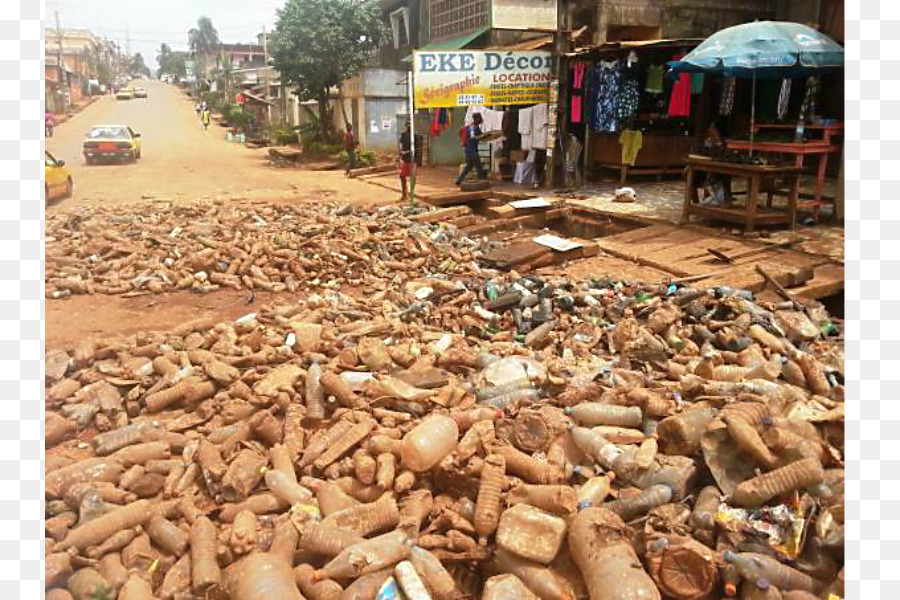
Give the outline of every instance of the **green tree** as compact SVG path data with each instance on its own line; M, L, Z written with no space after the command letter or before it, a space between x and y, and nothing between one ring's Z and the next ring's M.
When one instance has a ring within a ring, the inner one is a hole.
M186 75L185 63L186 57L186 53L181 51L173 51L168 44L162 43L157 53L157 59L159 66L159 75L171 75L183 79Z
M284 7L277 11L277 21L270 50L273 63L285 84L295 86L300 100L316 100L319 108L320 139L328 139L333 133L333 124L328 103L330 89L338 86L346 79L358 73L378 47L383 33L379 3L375 0L287 0Z
M149 68L146 64L142 55L139 51L133 56L129 62L128 70L131 75L142 75L150 78L151 73Z
M215 78L217 83L218 92L227 100L233 97L233 87L235 75L235 68L230 56L223 56L219 62Z
M188 43L191 51L200 68L198 73L205 73L205 68L211 58L215 56L218 51L220 43L218 33L209 17L201 16L197 21L197 26L188 31Z

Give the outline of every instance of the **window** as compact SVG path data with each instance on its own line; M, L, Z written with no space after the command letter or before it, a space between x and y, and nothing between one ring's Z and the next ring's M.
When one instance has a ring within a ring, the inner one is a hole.
M464 34L489 25L489 19L490 11L489 0L433 0L430 5L430 39L435 41Z
M410 36L409 23L409 7L403 7L392 12L390 16L394 44L394 48L398 49L409 45Z

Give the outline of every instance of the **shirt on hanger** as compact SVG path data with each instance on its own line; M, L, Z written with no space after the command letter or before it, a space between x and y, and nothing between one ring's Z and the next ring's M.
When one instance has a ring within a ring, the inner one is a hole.
M668 117L686 117L690 115L691 99L691 79L690 75L686 73L682 73L673 87L668 112Z
M663 91L663 83L664 67L660 64L655 65L650 65L647 70L647 79L645 87L645 92L656 94L661 94Z
M547 148L547 142L548 108L546 104L538 104L533 107L532 116L532 136L533 134L532 145L535 148Z

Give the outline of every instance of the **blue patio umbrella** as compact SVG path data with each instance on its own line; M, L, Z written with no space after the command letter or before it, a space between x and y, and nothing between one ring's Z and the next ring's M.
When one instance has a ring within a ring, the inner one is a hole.
M844 67L844 49L828 36L803 24L790 22L757 21L727 28L713 34L680 60L668 63L672 74L687 72L715 73L753 79L753 101L751 119L751 155L752 149L753 128L755 124L755 82L757 78L767 79L806 76Z

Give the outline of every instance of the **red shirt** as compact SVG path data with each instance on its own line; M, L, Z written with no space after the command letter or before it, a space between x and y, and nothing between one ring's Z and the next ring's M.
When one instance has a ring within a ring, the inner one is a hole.
M345 133L344 142L345 150L351 150L355 148L355 140L354 136L352 132L349 131Z

